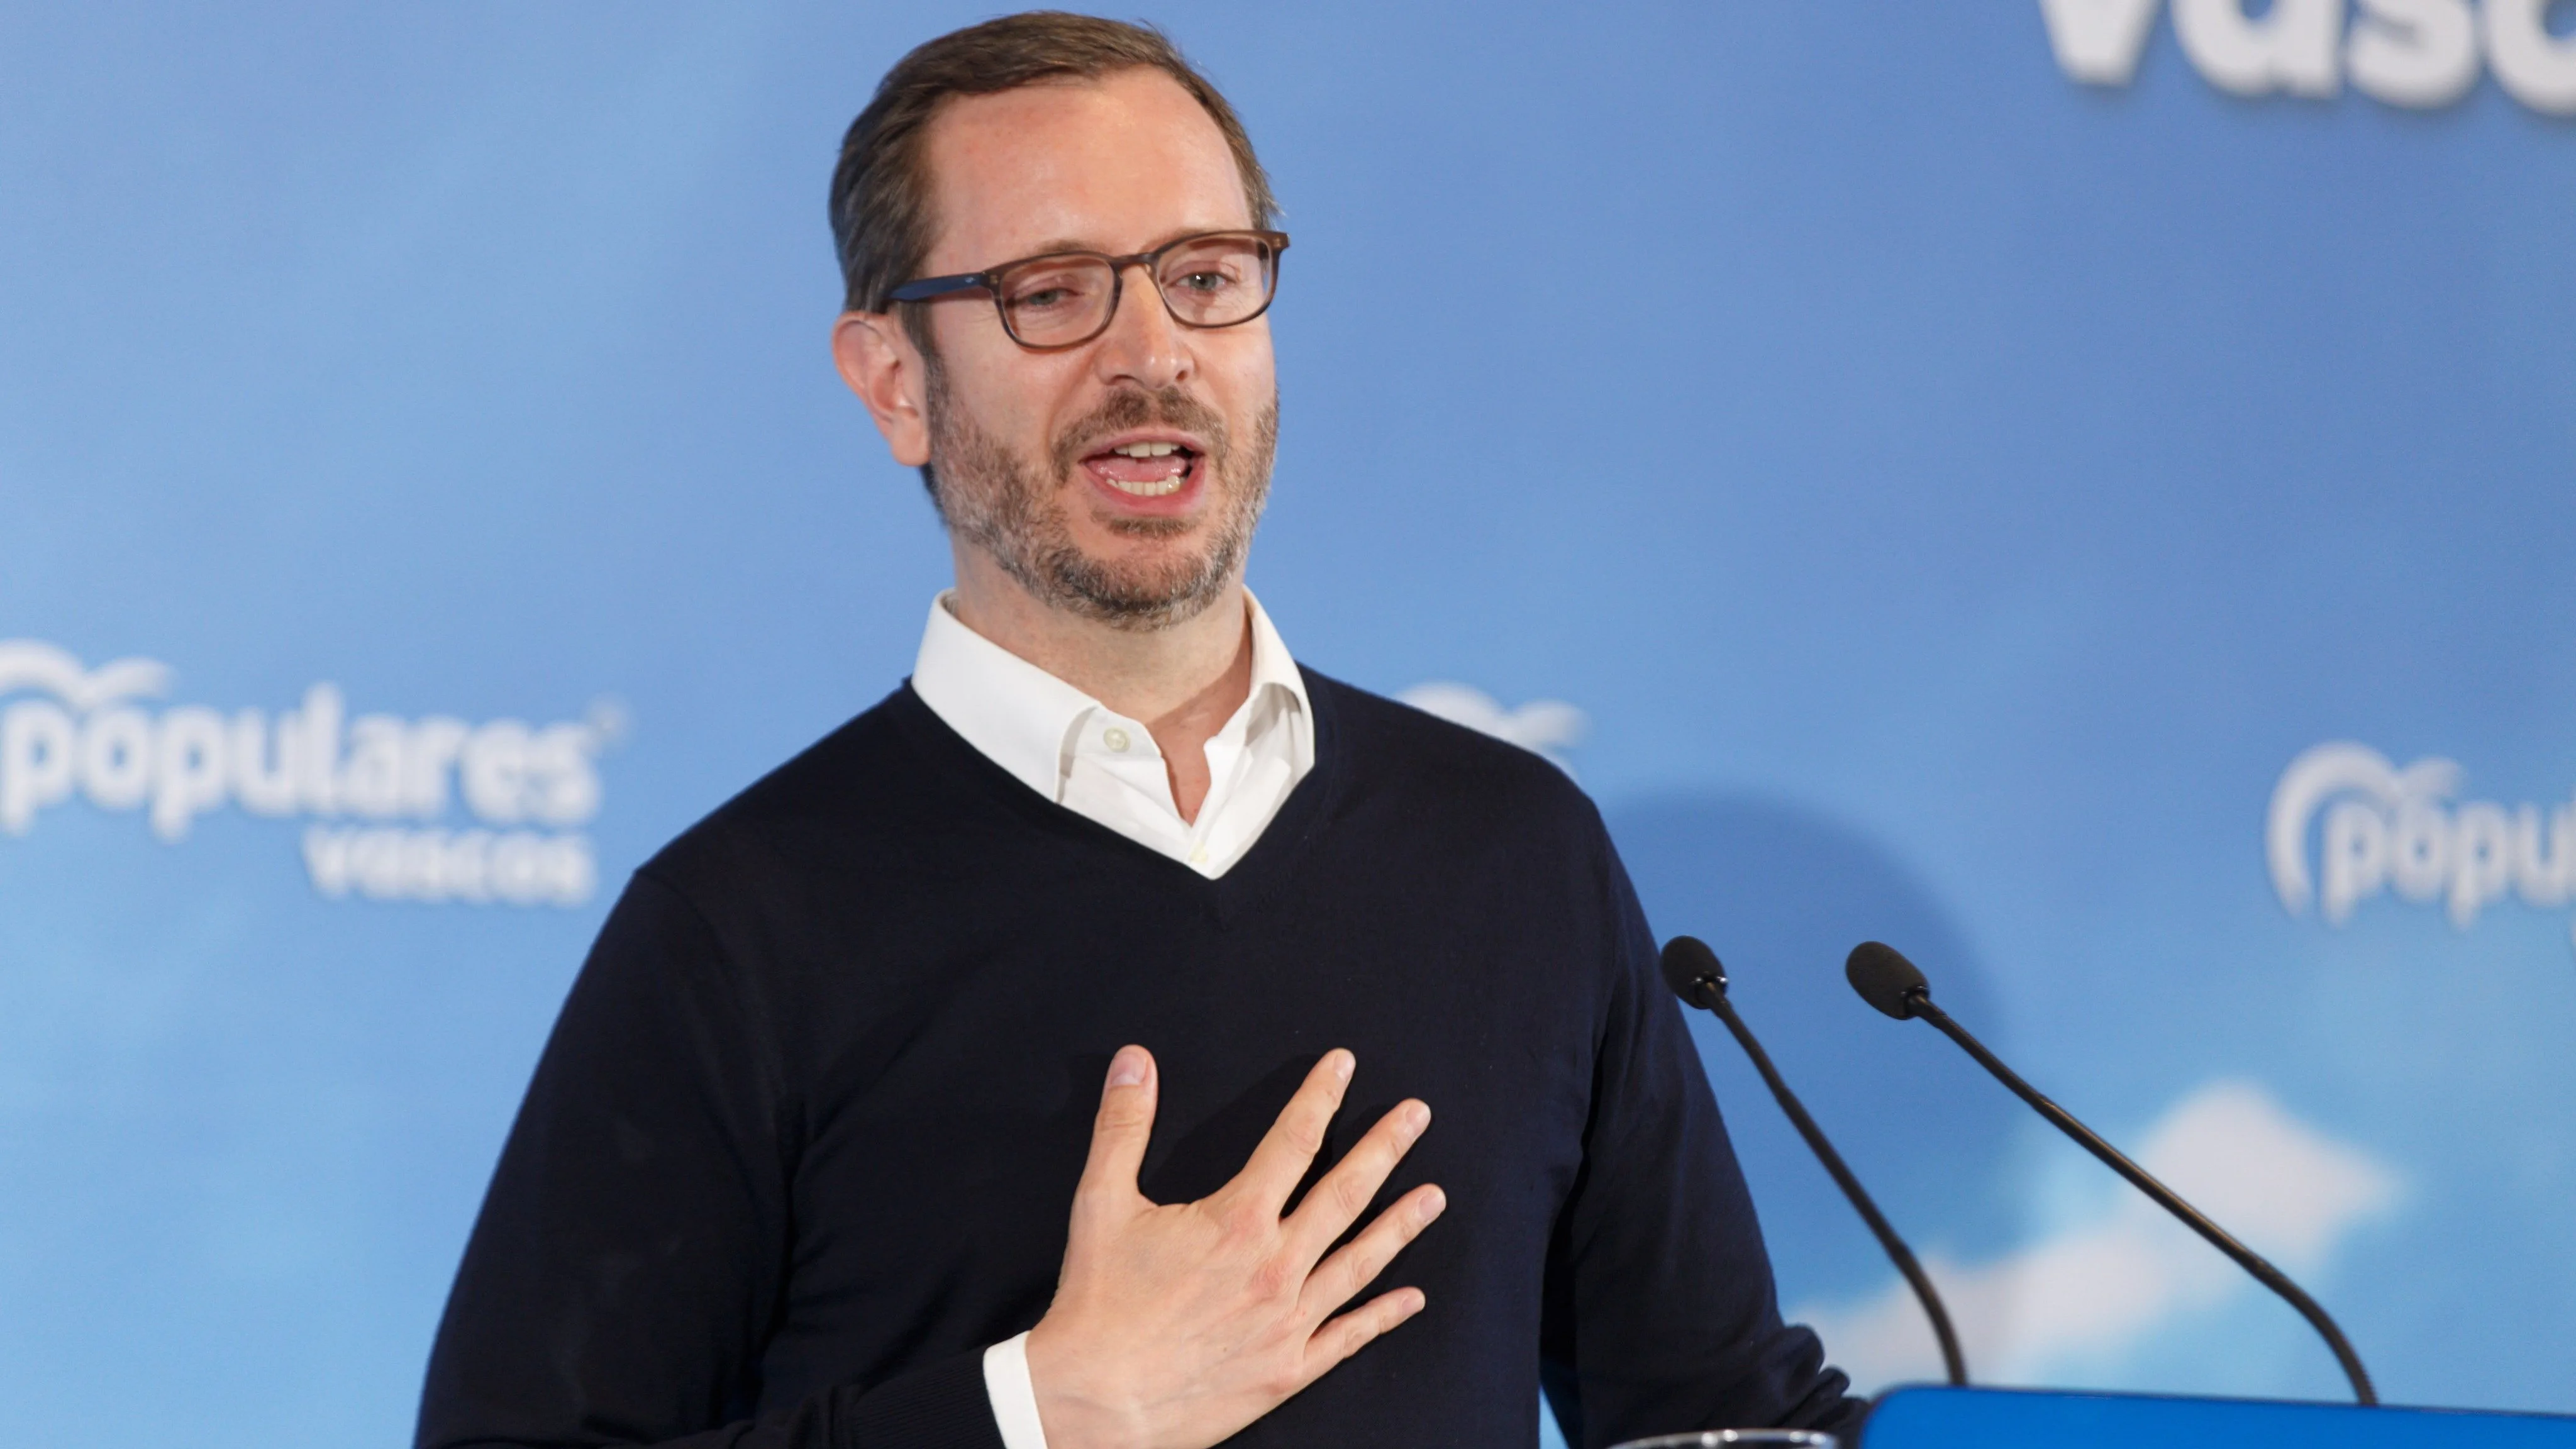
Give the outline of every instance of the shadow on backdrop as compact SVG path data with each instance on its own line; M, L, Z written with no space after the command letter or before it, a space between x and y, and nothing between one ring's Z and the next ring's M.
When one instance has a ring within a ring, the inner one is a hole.
M1926 885L1882 847L1817 811L1777 800L1743 796L1677 796L1634 799L1604 812L1658 939L1688 933L1709 942L1729 969L1732 998L1785 1075L1898 1229L1918 1251L1974 1261L1994 1256L2014 1242L2019 1224L2009 1158L2019 1108L1931 1031L1883 1018L1862 1003L1843 980L1843 958L1861 939L1887 940L1926 968L1944 1005L2008 1054L2011 1047L1984 972L1954 921ZM1780 1280L1784 1311L1814 1300L1846 1301L1890 1282L1894 1271L1781 1115L1722 1024L1696 1009L1687 1014L1751 1186Z

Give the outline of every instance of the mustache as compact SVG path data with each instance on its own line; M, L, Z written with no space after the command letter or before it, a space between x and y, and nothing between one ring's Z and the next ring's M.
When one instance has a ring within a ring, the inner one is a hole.
M1211 467L1227 456L1230 444L1223 416L1175 384L1157 389L1123 388L1107 397L1100 407L1064 428L1050 447L1056 478L1068 478L1079 461L1094 451L1101 440L1118 433L1154 424L1184 431L1206 440Z

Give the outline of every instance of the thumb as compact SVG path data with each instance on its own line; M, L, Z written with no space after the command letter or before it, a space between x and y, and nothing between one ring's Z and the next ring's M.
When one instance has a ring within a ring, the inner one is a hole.
M1112 1058L1078 1195L1108 1193L1124 1197L1139 1195L1138 1174L1150 1135L1156 1107L1158 1076L1152 1055L1140 1046L1126 1045Z

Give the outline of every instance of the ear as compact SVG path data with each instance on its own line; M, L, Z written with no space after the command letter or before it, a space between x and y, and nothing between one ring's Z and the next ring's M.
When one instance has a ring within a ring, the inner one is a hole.
M917 468L929 460L925 361L894 313L847 312L838 317L831 339L837 368L846 385L866 406L898 464Z

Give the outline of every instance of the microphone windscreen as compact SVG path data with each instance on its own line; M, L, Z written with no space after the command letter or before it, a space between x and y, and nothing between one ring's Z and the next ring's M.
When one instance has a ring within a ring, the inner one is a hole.
M1878 1011L1897 1019L1909 1019L1917 1013L1910 994L1919 991L1929 998L1928 983L1922 972L1902 954L1882 943L1871 941L1856 946L1847 957L1846 977L1860 996Z
M1668 985L1687 1005L1700 1005L1699 983L1711 980L1722 995L1727 980L1724 968L1711 948L1696 938L1682 934L1673 938L1662 948L1660 959L1661 968Z

